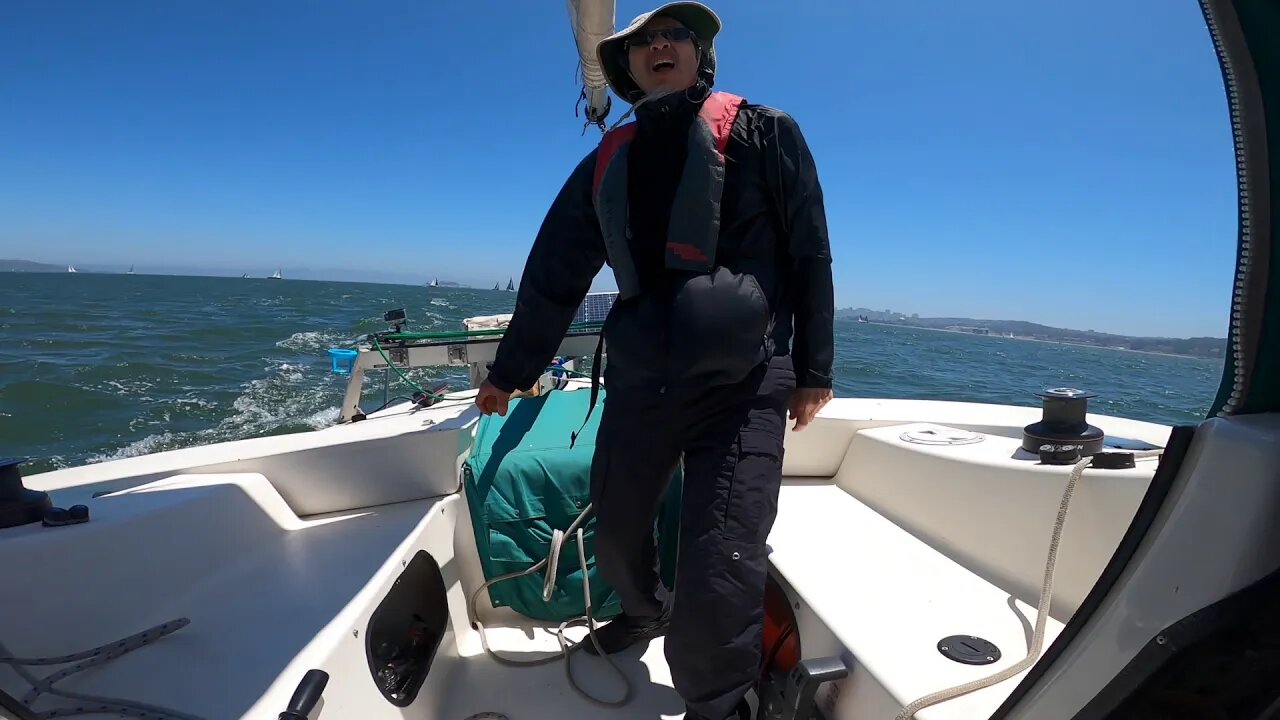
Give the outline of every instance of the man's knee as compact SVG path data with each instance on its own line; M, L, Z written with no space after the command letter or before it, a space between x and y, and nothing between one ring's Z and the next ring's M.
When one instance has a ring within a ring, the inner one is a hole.
M758 652L751 632L763 619L763 597L767 571L767 551L763 543L732 542L717 538L697 538L682 547L669 646L684 655L728 652L732 656L744 651L748 653Z

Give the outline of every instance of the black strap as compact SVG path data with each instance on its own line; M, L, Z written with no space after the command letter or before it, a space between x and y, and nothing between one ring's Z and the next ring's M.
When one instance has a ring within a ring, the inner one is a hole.
M591 379L591 391L588 411L583 423L577 432L571 433L571 439L570 448L572 449L576 443L577 438L586 427L598 401L599 394L604 337L603 332L601 332L592 362Z

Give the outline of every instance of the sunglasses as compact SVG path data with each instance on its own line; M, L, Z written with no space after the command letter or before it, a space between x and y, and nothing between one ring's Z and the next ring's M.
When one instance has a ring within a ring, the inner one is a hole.
M694 40L696 36L691 30L681 27L655 30L647 32L641 31L626 38L626 45L628 49L643 48L651 46L659 38L664 38L671 42L686 42Z

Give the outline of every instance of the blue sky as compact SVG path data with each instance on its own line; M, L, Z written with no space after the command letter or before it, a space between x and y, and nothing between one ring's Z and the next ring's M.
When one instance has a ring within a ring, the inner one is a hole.
M599 138L574 117L576 54L563 1L469 0L465 3L223 0L216 2L35 0L0 5L0 255L48 262L239 270L327 268L355 279L433 277L485 285L518 273L547 206L569 171ZM712 0L724 21L718 86L795 115L815 154L826 195L839 303L935 315L1014 319L1139 334L1225 335L1236 229L1233 157L1221 77L1195 0L1085 0L1070 2L917 0L909 3ZM650 4L618 0L619 25Z

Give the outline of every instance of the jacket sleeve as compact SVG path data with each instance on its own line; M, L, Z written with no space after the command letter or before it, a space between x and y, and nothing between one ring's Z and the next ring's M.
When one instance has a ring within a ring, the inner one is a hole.
M787 287L791 296L795 328L792 354L798 386L805 388L830 388L832 383L834 352L834 299L830 246L822 191L813 157L795 120L788 114L779 112L776 117L773 151L765 153L765 164L779 197L781 219L786 231L790 262Z
M594 149L576 167L553 202L540 228L526 262L512 318L499 346L487 379L505 392L532 387L554 356L576 312L605 261L605 248L591 196L595 157Z

